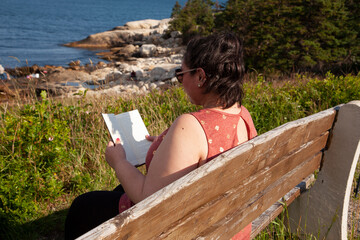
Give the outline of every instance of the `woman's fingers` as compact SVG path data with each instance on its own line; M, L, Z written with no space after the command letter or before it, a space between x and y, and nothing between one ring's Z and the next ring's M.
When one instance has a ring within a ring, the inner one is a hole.
M111 147L115 145L114 144L113 141L110 140L107 145L107 147Z
M117 144L122 144L121 140L119 139L121 138L117 138L115 142L114 144L114 142L110 140L107 145L107 147L111 147L116 145Z
M156 140L157 136L153 136L147 135L145 137L147 140L152 142Z
M109 142L105 151L105 158L108 163L112 168L116 169L118 164L123 160L126 160L126 154L124 149L122 145L121 144L120 140L116 139L116 144L115 144L111 141Z

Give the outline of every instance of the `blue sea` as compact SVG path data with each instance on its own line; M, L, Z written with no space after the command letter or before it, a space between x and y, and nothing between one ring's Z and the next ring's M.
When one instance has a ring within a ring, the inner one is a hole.
M40 66L49 65L67 66L67 64L74 60L79 60L84 64L91 61L95 63L99 61L94 51L83 49L63 47L62 44L83 39L92 34L109 30L117 26L123 25L127 22L131 21L147 19L159 19L169 18L176 0L0 0L0 64L4 67L12 68L23 66L31 66L35 64ZM187 0L178 0L183 7Z

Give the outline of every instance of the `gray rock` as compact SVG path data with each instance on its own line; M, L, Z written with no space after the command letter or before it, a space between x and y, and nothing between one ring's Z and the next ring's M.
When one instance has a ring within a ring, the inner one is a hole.
M154 56L154 55L156 51L156 46L153 44L145 44L141 46L139 52L141 57L150 57Z
M155 80L155 81L164 79L164 75L165 76L167 75L167 71L164 68L160 67L155 67L155 68L151 70L150 74L151 80Z
M170 34L171 38L180 38L181 37L181 33L178 31L172 31Z
M108 76L107 74L105 78L106 82L110 82L120 80L122 79L122 75L124 75L119 71L115 71L111 73L108 74Z
M178 65L172 64L163 64L159 65L150 71L150 79L153 81L161 81L165 80L170 79L174 76L175 69L179 67Z
M153 90L157 88L157 84L153 83L152 83L149 85L149 89L152 90Z

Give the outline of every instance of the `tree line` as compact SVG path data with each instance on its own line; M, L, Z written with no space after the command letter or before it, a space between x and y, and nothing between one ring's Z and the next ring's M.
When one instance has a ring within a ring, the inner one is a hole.
M226 31L231 31L237 34L244 43L244 53L245 63L248 70L254 69L258 71L273 72L281 71L290 73L299 72L311 72L324 73L328 71L335 73L358 73L360 65L360 1L356 0L229 0L223 4L209 0L188 0L183 7L177 1L172 10L170 26L169 31L181 31L184 44L193 37L199 35L204 36L215 32Z

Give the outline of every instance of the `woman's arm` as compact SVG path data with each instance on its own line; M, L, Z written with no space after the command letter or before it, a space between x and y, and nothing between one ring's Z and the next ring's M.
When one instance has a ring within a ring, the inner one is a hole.
M197 120L191 114L185 114L176 119L171 127L154 155L146 176L145 176L127 161L124 150L121 145L114 146L110 143L106 150L106 158L110 165L115 171L117 176L130 199L135 203L137 203L153 193L183 176L196 168L199 161L205 159L208 151L205 133Z

